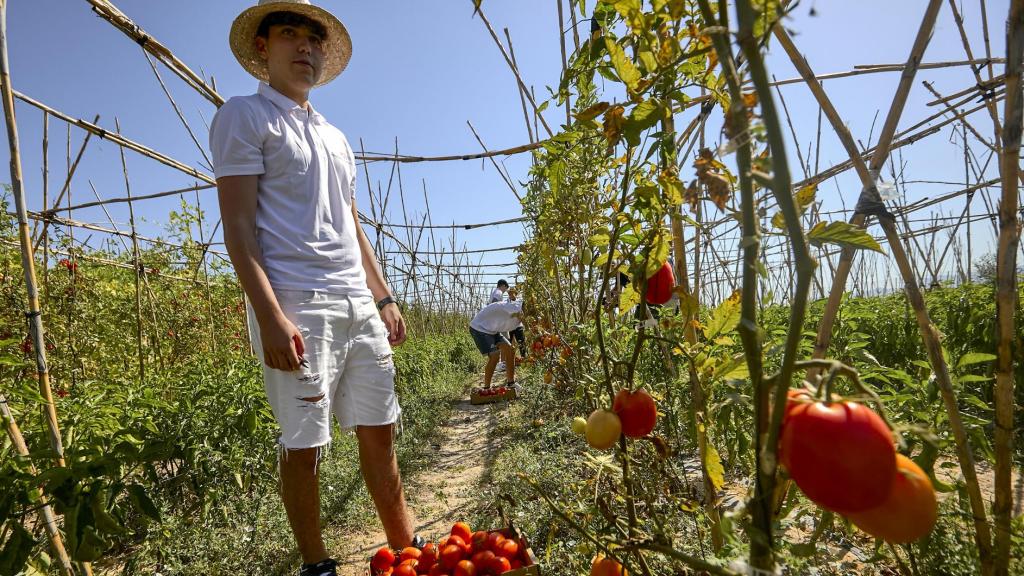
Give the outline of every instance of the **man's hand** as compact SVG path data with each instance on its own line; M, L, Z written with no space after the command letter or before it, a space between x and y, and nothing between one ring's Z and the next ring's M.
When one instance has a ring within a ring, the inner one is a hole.
M297 371L300 367L300 363L304 361L304 342L301 334L292 322L283 317L270 321L268 326L260 325L262 347L264 352L264 361L266 365L272 368L284 371Z
M393 347L401 345L407 338L406 325L399 308L397 304L387 304L380 312L381 317L389 333L389 342Z

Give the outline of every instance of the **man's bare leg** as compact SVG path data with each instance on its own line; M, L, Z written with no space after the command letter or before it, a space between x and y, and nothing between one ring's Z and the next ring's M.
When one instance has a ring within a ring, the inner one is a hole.
M365 483L373 499L390 546L399 550L410 545L413 537L413 527L406 504L393 443L393 424L378 426L359 426L356 430L359 447L360 464Z
M489 354L485 370L484 387L490 387L491 383L499 358L499 352L495 352L490 354Z
M320 502L317 463L318 448L283 450L280 458L281 496L299 551L305 564L313 564L329 558L322 537L320 525Z
M515 350L511 345L502 343L503 344L499 344L500 351L506 363L506 382L515 382Z

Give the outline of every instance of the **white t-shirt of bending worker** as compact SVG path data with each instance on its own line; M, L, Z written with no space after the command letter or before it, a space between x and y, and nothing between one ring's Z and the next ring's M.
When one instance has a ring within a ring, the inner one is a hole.
M520 323L520 319L511 315L522 312L522 300L492 303L480 310L470 322L470 327L482 333L493 334L515 330Z
M355 158L346 137L310 106L306 110L265 83L260 83L257 94L230 98L218 111L211 124L210 140L215 176L258 175L256 230L263 266L272 287L276 289L308 290L355 296L369 296L354 219L351 210L356 178Z

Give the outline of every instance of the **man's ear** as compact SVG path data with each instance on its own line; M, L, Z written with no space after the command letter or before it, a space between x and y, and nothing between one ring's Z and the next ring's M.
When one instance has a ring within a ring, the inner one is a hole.
M268 39L262 36L258 36L254 38L254 42L257 53L264 61L268 59L267 45Z

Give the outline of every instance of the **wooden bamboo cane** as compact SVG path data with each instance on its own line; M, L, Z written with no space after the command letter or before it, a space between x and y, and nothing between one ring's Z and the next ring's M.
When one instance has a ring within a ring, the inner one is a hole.
M963 427L953 388L937 332L930 320L927 309L895 227L895 223L890 217L880 219L894 257L903 277L908 298L914 310L925 346L941 392L955 440L958 459L965 478L974 518L975 532L983 574L991 574L991 535L966 432ZM913 63L918 62L927 44L941 5L941 0L931 0L927 9L909 60L881 134L869 168L861 160L855 142L819 83L811 79L810 67L796 50L782 26L775 26L773 32L800 72L808 78L808 84L847 151L867 193L877 196L870 169L878 170L884 164L888 155L888 143L892 140L897 122L904 106L915 71ZM819 329L813 357L823 357L831 338L831 332L853 257L844 249ZM850 223L863 227L865 216L859 212Z
M128 203L132 245L132 260L135 271L134 275L137 348L139 373L139 380L140 384L145 382L145 363L143 339L143 328L141 294L141 262L137 231L135 223L133 203L129 201ZM123 145L119 148L127 197L131 198L131 191ZM115 125L118 133L120 133L119 121L115 117Z
M45 528L52 552L56 556L62 575L70 576L74 574L71 561L64 546L55 515L42 490L37 487L36 491L40 500L41 506L39 511L40 521ZM30 454L22 434L10 409L6 397L0 392L0 417L4 422L7 434L19 455L27 458ZM28 473L35 477L38 473L34 464L30 463Z
M1002 179L1002 192L999 207L999 235L997 257L996 301L997 349L995 398L995 499L993 510L995 521L995 553L993 573L999 576L1009 576L1013 495L1011 482L1013 459L1014 427L1014 359L1022 344L1015 337L1015 313L1017 306L1017 252L1021 231L1017 212L1020 176L1019 160L1024 102L1022 95L1022 71L1024 67L1024 0L1013 0L1010 5L1006 28L1007 32L1006 97L1002 130L1002 150L1000 156L1000 171Z
M543 126L549 137L554 137L553 132L541 114L537 105L533 93L528 90L526 85L522 78L518 69L511 59L487 18L484 14L483 10L478 7L476 13L481 19L500 51L510 69L513 73L520 87L524 92L535 114L535 119L539 121Z
M517 82L517 89L519 94L529 139L532 145L535 141L535 139L533 130L529 120L529 114L527 109L525 93L521 86ZM510 57L513 63L513 66L517 66L515 55L508 27L503 29L509 48Z
M55 208L60 205L65 195L70 193L70 184L91 137L88 132L81 145L73 163L70 163L70 159L66 178L61 190L53 204ZM43 222L42 232L37 233L34 225L32 235L35 240L33 246L33 252L38 251L42 239L46 237L47 227L47 223ZM70 154L70 125L68 128L68 136L69 156ZM47 210L47 205L44 201L43 210ZM50 115L49 111L43 110L44 114ZM97 121L100 115L97 115L93 121Z
M699 376L691 362L688 370L694 425L697 435L698 452L700 456L704 499L704 509L710 523L713 550L717 553L724 544L720 514L717 506L718 495L710 476L707 463L708 443L705 420L707 416L707 402ZM689 344L696 344L697 336L693 321L698 313L700 297L698 293L689 291L689 278L686 266L685 248L683 234L681 205L671 210L670 215L677 291L682 301L686 301L685 338ZM662 169L675 171L678 160L674 155L675 147L671 147L667 154L663 149L661 161ZM675 129L674 117L668 113L661 121L663 134L674 139ZM699 229L695 234L695 244L699 245ZM671 366L671 356L665 359ZM695 276L700 273L695 270Z
M10 150L10 167L13 193L17 210L22 265L24 273L29 307L28 312L40 390L44 400L43 408L51 445L57 465L64 467L63 446L49 379L42 321L39 301L23 183L19 139L15 115L13 92L10 79L7 40L6 0L0 0L0 80L5 120ZM43 515L52 548L59 560L62 573L71 576L73 571L51 512L44 511ZM21 436L14 419L9 410L5 397L0 397L0 404L3 408L3 415L13 442ZM26 456L28 451L22 439L17 449Z
M42 204L44 208L48 206L49 172L48 154L49 142L49 114L43 111L42 165ZM44 302L50 302L49 265L49 241L48 234L42 238L43 256L42 260L43 266L43 278Z
M568 67L566 50L565 27L565 23L563 11L563 0L555 0L557 6L557 10L559 34L559 43L561 56L562 72L563 78L567 73L567 67ZM570 99L567 94L565 101L566 126L567 128L572 124L571 117L571 106Z

